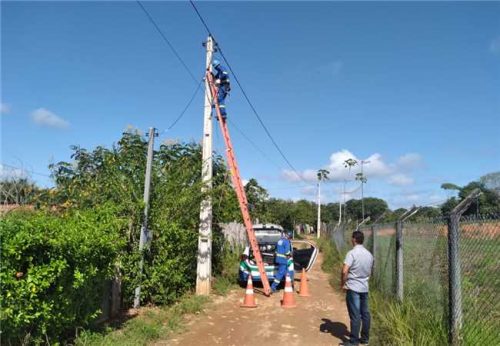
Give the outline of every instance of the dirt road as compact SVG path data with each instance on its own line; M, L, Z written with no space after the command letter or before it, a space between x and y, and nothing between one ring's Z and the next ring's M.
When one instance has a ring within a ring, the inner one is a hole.
M349 321L344 301L340 294L334 291L328 281L328 275L321 270L322 255L320 254L312 271L308 273L310 297L300 297L296 295L297 307L292 309L284 309L280 307L280 301L282 297L282 291L268 298L258 294L256 296L258 307L253 309L239 308L245 289L233 290L228 296L218 299L205 314L198 315L189 321L184 333L176 336L169 340L156 343L156 345L266 345L338 345L347 331ZM299 282L295 281L296 291L299 286Z

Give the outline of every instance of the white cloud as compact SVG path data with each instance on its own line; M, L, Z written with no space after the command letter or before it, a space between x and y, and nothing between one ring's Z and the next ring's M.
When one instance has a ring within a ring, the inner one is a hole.
M11 107L10 109L10 105L2 102L1 104L0 102L0 114L6 114L10 113Z
M401 173L398 173L393 175L388 178L388 183L393 185L400 186L404 186L411 185L414 183L414 179L406 175Z
M393 162L387 162L380 153L374 153L364 160L363 171L369 182L375 180L382 181L391 185L400 187L413 185L415 182L411 173L423 166L423 160L420 154L414 153L408 153L401 156ZM329 182L354 181L356 173L361 171L360 163L361 159L345 148L331 154L329 159L329 163L321 168L329 170ZM307 169L296 173L290 170L286 170L282 171L282 177L286 180L292 182L297 182L302 181L313 182L317 182L317 170L313 169ZM351 158L359 162L350 169L345 167L344 162ZM306 195L309 194L305 191L301 191Z
M329 165L322 167L330 171L329 180L333 182L339 182L345 180L353 180L356 173L360 171L360 164L361 160L348 150L344 149L342 150L331 154ZM377 178L386 177L398 171L395 164L387 164L379 153L375 153L364 160L363 169L364 174L369 178ZM293 182L303 180L312 182L317 180L317 170L307 169L299 173L300 177L294 172L289 170L285 170L281 173L285 179ZM350 170L343 165L345 161L351 158L355 160L359 163Z
M44 108L39 108L32 112L32 118L35 123L41 126L43 126L55 128L64 129L69 127L69 122L52 112Z
M420 155L416 153L409 153L402 156L397 160L397 164L401 169L408 170L414 169L422 167L423 163L423 159L422 159L421 155Z
M490 46L489 48L492 53L500 54L500 36L498 36L490 42Z

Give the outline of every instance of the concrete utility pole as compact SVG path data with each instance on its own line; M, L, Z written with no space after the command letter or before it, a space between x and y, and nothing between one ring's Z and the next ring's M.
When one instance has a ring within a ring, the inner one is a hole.
M366 182L366 178L364 175L363 169L363 165L367 163L370 163L370 161L366 160L362 160L360 161L361 169L361 180L360 178L361 184L361 195L362 213L362 220L366 219L365 218L364 199L364 190L363 186Z
M329 171L324 169L320 169L317 173L318 183L318 212L317 219L318 217L317 224L317 238L320 238L321 232L321 185L321 181L324 180L328 179L328 175L331 173Z
M141 228L140 240L139 247L139 251L142 252L144 248L151 238L148 228L148 222L149 202L151 179L152 164L153 158L154 142L154 138L157 134L155 128L151 127L148 134L149 138L148 145L147 158L145 178L144 189L144 194L143 199L145 207L144 208L143 220ZM140 285L135 289L134 304L134 308L138 308L140 305L140 297L141 287ZM139 273L142 277L144 261L144 257L141 253L141 259L139 265Z
M318 178L318 195L317 202L318 206L317 213L317 236L318 240L320 238L321 228L321 180L322 179Z
M212 202L211 198L208 194L212 187L212 98L207 78L205 84L204 122L204 128L202 144L202 193L207 194L201 203L198 248L197 267L196 295L209 295L211 286L211 266L212 244ZM215 48L213 39L210 35L205 43L206 51L206 66L207 70L211 68L212 59Z
M342 221L342 204L344 204L344 215L345 213L345 196L346 192L345 189L346 181L344 178L343 185L342 196L339 200L339 216L338 225L339 227Z

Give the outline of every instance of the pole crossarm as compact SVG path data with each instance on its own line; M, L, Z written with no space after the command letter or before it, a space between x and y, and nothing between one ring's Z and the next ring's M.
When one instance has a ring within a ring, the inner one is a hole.
M265 270L262 258L255 235L248 207L248 202L241 178L229 132L225 117L222 116L219 105L217 96L217 89L214 82L212 74L207 69L206 77L216 113L224 139L228 164L230 169L232 182L237 196L244 223L248 237L259 272L263 286L265 295L269 295L271 291L270 285Z

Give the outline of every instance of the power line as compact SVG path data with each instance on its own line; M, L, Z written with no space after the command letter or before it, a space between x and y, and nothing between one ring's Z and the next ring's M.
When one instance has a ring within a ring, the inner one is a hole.
M203 80L200 80L194 92L184 108L174 121L173 121L171 125L167 127L168 128L161 133L162 134L172 129L183 117L190 106L194 100L200 89Z
M30 170L20 167L18 167L3 163L0 163L1 166L4 167L8 167L8 168L21 170L24 174L33 174L37 175L51 178L51 176L47 174L42 173Z
M278 164L269 158L265 152L252 140L232 121L228 118L227 120L236 131L246 140L264 157L279 169L283 169Z
M213 37L213 35L210 30L204 19L201 15L197 8L192 0L190 0L190 3L197 14L200 20L204 26L207 31L209 35Z
M168 128L161 133L162 134L172 129L183 117L190 106L194 100L199 90L203 80L204 79L198 80L174 47L163 32L159 27L154 19L141 2L137 0L137 3L155 28L164 41L169 47L174 54L180 62L196 84L196 88L194 92L184 108Z
M284 160L287 164L294 172L300 180L306 182L291 163L279 146L264 123L253 104L250 100L245 90L242 85L223 52L223 51L219 44L216 44L221 56L227 65L233 76L237 84L241 90L244 97L264 130L274 146ZM189 1L207 31L209 35L213 37L216 42L215 38L203 17L192 0Z
M195 83L199 83L197 79L190 69L178 53L166 36L159 27L155 21L147 10L142 4L139 0L136 0L137 3L146 15L149 20L153 25L164 41L170 48L171 50L189 74Z

